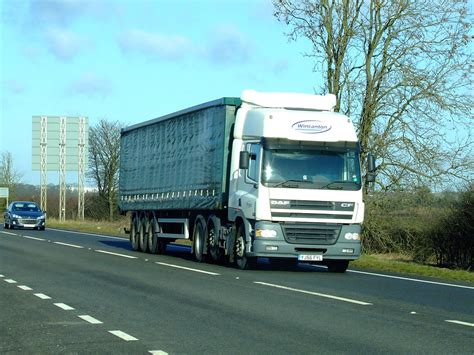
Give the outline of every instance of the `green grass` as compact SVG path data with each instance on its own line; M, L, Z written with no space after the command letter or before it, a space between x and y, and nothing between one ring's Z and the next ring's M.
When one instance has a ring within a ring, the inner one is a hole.
M423 265L410 261L408 257L404 256L389 254L378 254L374 255L362 255L361 258L350 263L352 267L376 271L385 271L406 274L436 278L448 280L463 281L463 282L474 283L474 272L471 272L463 270L454 270L428 265Z
M362 255L360 259L350 263L352 267L379 272L384 271L442 279L447 280L460 281L474 284L474 272L459 270L454 270L427 265L423 265L412 262L409 257L397 254L379 254L375 255ZM129 229L129 219L124 217L112 222L88 220L84 221L70 220L63 222L52 218L48 218L47 223L47 227L108 235L118 236L128 238L128 234L125 234L124 228Z

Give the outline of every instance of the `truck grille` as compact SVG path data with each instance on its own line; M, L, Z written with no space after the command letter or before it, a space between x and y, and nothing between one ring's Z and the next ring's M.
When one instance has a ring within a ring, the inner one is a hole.
M285 240L291 244L317 244L330 245L336 242L341 229L341 225L325 224L303 223L283 223L283 229Z
M337 220L348 223L352 220L355 209L355 203L353 202L312 201L310 200L279 200L274 199L270 200L272 220L278 221L289 222L295 221L298 219L311 219L315 221L327 219Z

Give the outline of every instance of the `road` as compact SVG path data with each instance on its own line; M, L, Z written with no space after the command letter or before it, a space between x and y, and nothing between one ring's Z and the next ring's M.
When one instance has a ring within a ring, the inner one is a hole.
M351 270L343 274L331 274L321 267L300 264L297 269L275 269L263 260L256 270L243 271L227 266L197 263L193 261L186 247L170 246L166 255L151 255L131 251L128 241L120 238L47 229L42 231L0 229L0 353L49 353L258 354L373 353L474 353L474 287L470 285L392 275L375 274L361 270Z

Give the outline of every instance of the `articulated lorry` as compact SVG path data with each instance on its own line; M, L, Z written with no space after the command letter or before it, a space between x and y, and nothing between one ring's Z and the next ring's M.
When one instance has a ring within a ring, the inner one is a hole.
M130 238L133 249L153 253L163 253L168 243L181 239L192 241L192 251L197 261L230 261L242 269L253 267L258 258L267 258L275 264L305 262L327 265L330 272L345 272L350 261L360 256L360 240L364 211L360 162L360 148L354 127L349 118L333 111L336 101L335 96L330 94L325 96L290 93L268 93L244 90L239 98L226 97L122 129L119 180L119 208L122 213L131 215ZM369 178L373 179L373 158L369 155L367 170Z

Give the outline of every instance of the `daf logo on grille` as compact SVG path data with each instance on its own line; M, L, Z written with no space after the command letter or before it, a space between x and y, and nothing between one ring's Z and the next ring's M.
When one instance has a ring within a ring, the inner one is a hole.
M290 205L290 201L280 200L272 200L271 203L272 205L276 205L285 206Z

